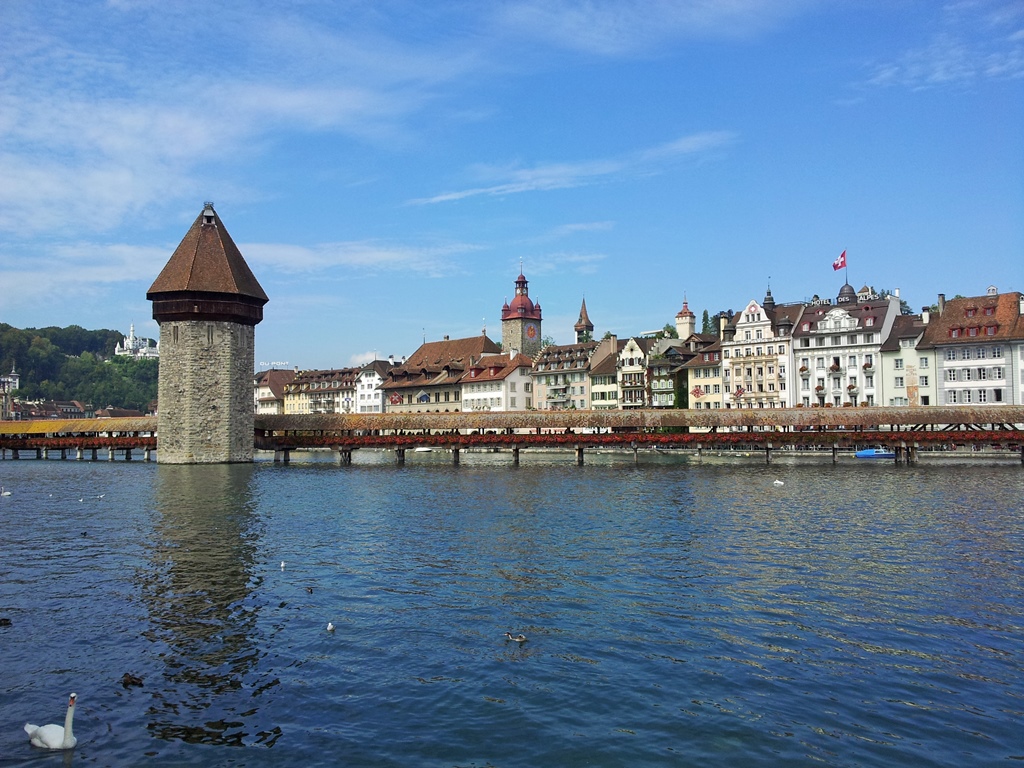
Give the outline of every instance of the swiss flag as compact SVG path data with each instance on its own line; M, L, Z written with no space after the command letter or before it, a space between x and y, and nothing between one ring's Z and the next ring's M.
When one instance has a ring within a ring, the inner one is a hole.
M834 271L847 267L846 251L844 250L840 256L833 262L833 267Z

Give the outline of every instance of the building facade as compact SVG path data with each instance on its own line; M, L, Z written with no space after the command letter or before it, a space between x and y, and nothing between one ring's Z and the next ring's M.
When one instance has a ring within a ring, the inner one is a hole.
M502 353L498 354L485 354L473 361L462 378L462 407L464 411L479 412L499 412L533 409L533 381L531 375L533 361L521 353L517 354Z
M385 412L404 413L459 412L463 411L461 379L468 369L485 354L500 354L502 349L484 334L480 336L451 340L447 337L440 341L423 343L405 362L390 369L381 387Z
M991 285L984 296L955 298L948 301L940 294L938 304L938 316L930 319L920 345L922 349L935 350L936 395L939 405L982 405L992 403L1024 405L1024 294L1018 292L1000 293Z

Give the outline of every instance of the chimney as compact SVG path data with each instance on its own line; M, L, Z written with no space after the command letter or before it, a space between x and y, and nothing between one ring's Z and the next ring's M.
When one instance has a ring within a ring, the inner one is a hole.
M388 360L389 365L393 366L394 364L394 355L393 354L389 355Z
M926 326L929 322L930 316L930 312L927 307L923 307L921 314L922 321Z
M938 296L937 306L938 308L938 314L941 316L944 310L945 302L945 293L939 293Z

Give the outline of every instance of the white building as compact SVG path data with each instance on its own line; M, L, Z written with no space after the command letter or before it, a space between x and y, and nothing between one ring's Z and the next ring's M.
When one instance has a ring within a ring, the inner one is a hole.
M392 357L388 361L376 360L362 367L355 378L356 408L357 413L383 413L383 391L380 385L385 381L387 372L394 366L394 361Z
M468 412L499 412L533 409L533 381L531 377L532 359L514 351L510 353L486 354L472 360L461 380L463 411Z
M118 356L129 356L135 358L159 358L159 345L157 341L142 337L135 337L134 324L131 324L129 335L123 339L123 341L116 346L114 354Z

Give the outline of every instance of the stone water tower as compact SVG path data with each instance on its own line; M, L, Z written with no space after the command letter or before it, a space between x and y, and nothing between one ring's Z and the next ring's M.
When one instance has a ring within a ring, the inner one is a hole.
M153 316L160 326L160 357L158 391L158 462L172 464L202 464L252 461L254 419L252 393L254 366L254 326L261 321L267 297L213 208L208 202L146 294L153 303Z

